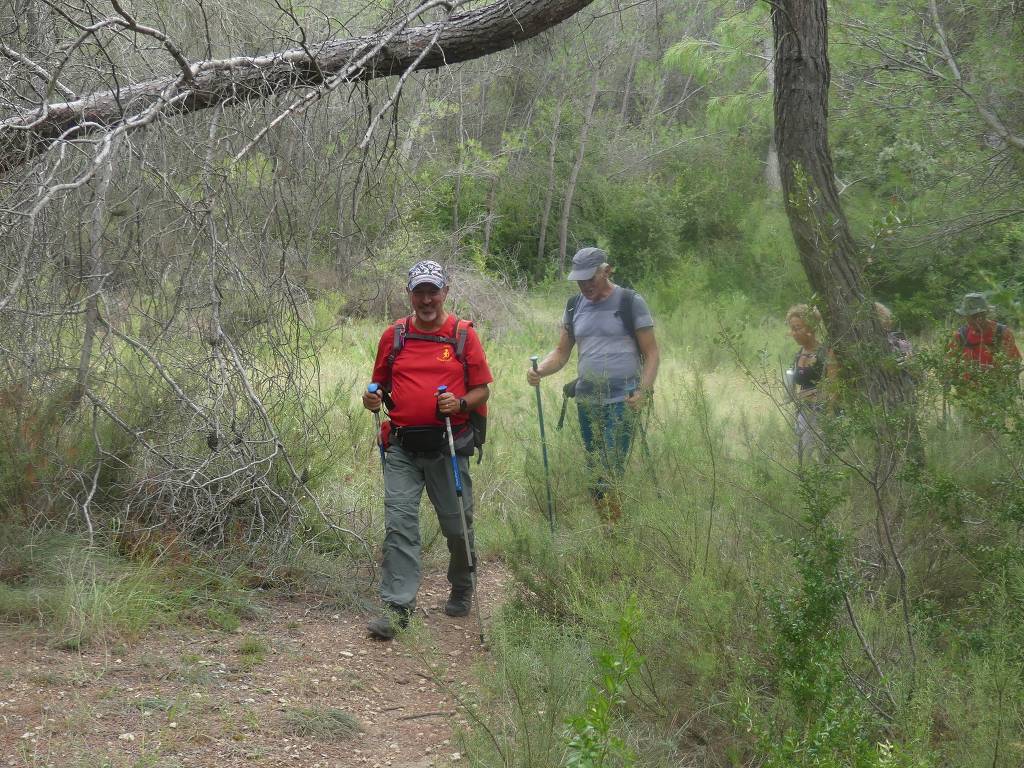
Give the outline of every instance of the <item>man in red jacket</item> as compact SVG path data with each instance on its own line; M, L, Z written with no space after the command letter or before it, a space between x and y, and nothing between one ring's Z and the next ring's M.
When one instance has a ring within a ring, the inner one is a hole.
M389 425L384 476L385 500L385 532L380 592L385 611L367 625L371 635L387 641L408 624L421 580L421 546L418 510L424 488L434 507L451 555L447 575L452 588L444 612L450 616L468 616L472 598L472 563L467 553L466 537L473 548L473 497L468 458L473 453L475 440L471 412L480 412L487 400L492 377L482 345L471 323L447 313L443 307L448 294L448 278L442 266L433 261L420 261L408 271L407 294L413 313L388 327L380 337L372 379L388 394ZM462 526L443 417L449 416L462 480L466 530ZM365 392L362 405L373 412L381 408L380 394ZM440 385L447 389L438 396Z
M962 358L968 370L964 375L968 379L970 369L985 371L995 368L1008 361L1021 360L1021 354L1015 342L1012 331L1004 324L997 322L989 317L994 309L982 293L967 293L955 311L967 321L955 330L949 345L951 355Z

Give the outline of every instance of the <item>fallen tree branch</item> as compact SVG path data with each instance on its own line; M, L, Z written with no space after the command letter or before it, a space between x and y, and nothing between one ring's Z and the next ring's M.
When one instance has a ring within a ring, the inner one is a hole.
M312 57L307 46L263 55L201 61L188 65L191 81L179 73L136 83L61 103L48 103L0 121L0 175L6 174L45 152L61 140L75 140L124 125L140 128L155 119L182 116L222 104L233 105L265 99L296 88L322 86L325 80L345 70L358 55L393 33L386 30L369 35L323 43ZM403 74L408 68L430 69L465 61L503 50L543 32L587 6L593 0L519 0L498 2L439 21L401 31L348 77L353 82ZM147 119L132 122L142 114Z

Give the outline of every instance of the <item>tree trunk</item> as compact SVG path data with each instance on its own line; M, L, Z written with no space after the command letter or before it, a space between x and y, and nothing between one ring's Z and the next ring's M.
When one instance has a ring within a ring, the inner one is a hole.
M92 218L89 234L89 257L80 276L85 282L87 293L84 317L83 337L75 385L69 398L69 407L73 410L79 405L87 389L96 335L100 322L99 303L106 272L103 254L103 236L107 218L108 193L117 155L116 142L105 163L97 175L97 182L94 195Z
M574 195L578 177L584 161L587 138L591 124L597 98L600 74L600 68L594 67L589 98L583 120L576 159L567 182L559 230L558 270L560 275L565 272L569 223Z
M459 88L458 93L459 98L457 120L457 134L455 143L457 155L457 161L455 171L455 181L453 195L452 230L452 235L454 240L453 247L457 250L458 242L462 239L459 234L460 224L460 217L459 213L461 201L463 147L465 139L463 88L462 72L460 71L458 77Z
M775 136L772 128L766 157L765 178L766 185L771 192L778 193L782 191L782 182ZM773 96L775 84L775 51L772 39L764 39L763 44L763 51L767 63L766 68L769 98Z
M564 89L560 89L558 101L555 112L548 158L548 170L544 201L542 206L539 226L537 254L539 265L543 266L546 262L545 254L546 238L556 179L556 159L560 125L564 100Z
M48 104L45 110L27 109L0 122L0 174L8 173L60 142L111 129L138 130L155 121L207 109L222 103L233 105L264 99L289 90L398 75L409 69L431 69L477 58L515 45L563 21L590 4L591 0L517 0L503 1L455 15L446 20L415 27L391 29L355 38L338 40L257 56L240 56L224 60L194 62L175 74L125 85L115 90L94 93L73 101Z
M499 175L493 173L489 180L485 208L485 216L483 226L482 257L486 260L490 253L490 243L493 232L493 226L496 216L497 188L499 181Z
M812 289L820 298L830 343L845 379L874 404L887 409L911 402L913 389L909 375L895 366L881 363L891 357L871 300L865 292L860 260L849 226L839 202L827 136L828 96L830 73L827 51L827 12L825 0L782 0L771 8L776 52L774 113L775 129L786 209L798 253Z
M620 131L626 123L628 118L636 67L640 56L641 40L638 38L634 43L630 59L625 76L622 99L620 107L619 120L615 130L615 138L618 139Z

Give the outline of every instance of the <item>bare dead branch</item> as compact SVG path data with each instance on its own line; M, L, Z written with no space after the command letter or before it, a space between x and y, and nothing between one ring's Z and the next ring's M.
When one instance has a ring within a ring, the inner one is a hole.
M178 47L160 30L137 22L132 15L127 12L117 0L110 0L112 7L124 20L126 24L126 29L155 39L162 43L181 68L183 80L187 83L192 83L193 75L191 66Z
M53 75L47 71L41 66L27 57L11 48L0 39L0 53L12 61L20 64L28 69L44 81L48 83L52 82L56 90L68 100L73 100L77 98L76 94L62 83L55 79Z
M120 126L133 131L159 118L186 115L221 104L233 105L259 100L300 87L320 87L329 76L345 71L366 47L391 34L389 30L377 34L323 43L312 60L304 47L258 56L240 56L228 59L200 61L188 66L193 75L191 82L179 76L167 76L128 85L113 91L94 93L74 101L46 105L0 122L0 175L7 173L50 149L55 143ZM418 69L429 69L468 60L504 49L536 35L586 7L593 0L520 0L497 3L400 32L348 77L355 82L401 74L416 61ZM436 38L436 43L426 56L420 55Z

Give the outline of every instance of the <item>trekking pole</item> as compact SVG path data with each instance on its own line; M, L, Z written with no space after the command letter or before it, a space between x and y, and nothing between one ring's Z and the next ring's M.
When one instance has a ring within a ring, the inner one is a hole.
M649 422L652 406L648 404L644 406L643 412L636 417L636 428L639 433L642 453L647 464L650 475L657 493L661 495L661 488L657 478L653 456L647 438L647 423ZM634 394L630 391L630 395Z
M564 425L564 421L567 410L568 397L564 396L562 402L558 421L556 425L556 431L560 431Z
M376 439L379 450L382 472L384 474L386 458L384 446L381 437L381 423L380 408L373 411L376 427ZM375 383L370 383L367 388L367 392L371 394L378 394L383 395L379 384Z
M450 416L444 415L447 436L454 481L460 515L472 590L474 597L474 603L479 632L480 645L485 645L484 634L476 576L476 566L468 534L468 527L464 508L463 489L453 437ZM443 385L437 388L437 393L441 394L448 389Z
M536 387L536 397L540 429L543 461L545 473L549 526L553 535L554 532L554 518L548 458L542 404L541 390L538 383ZM538 356L535 355L530 358L533 370L538 372Z

